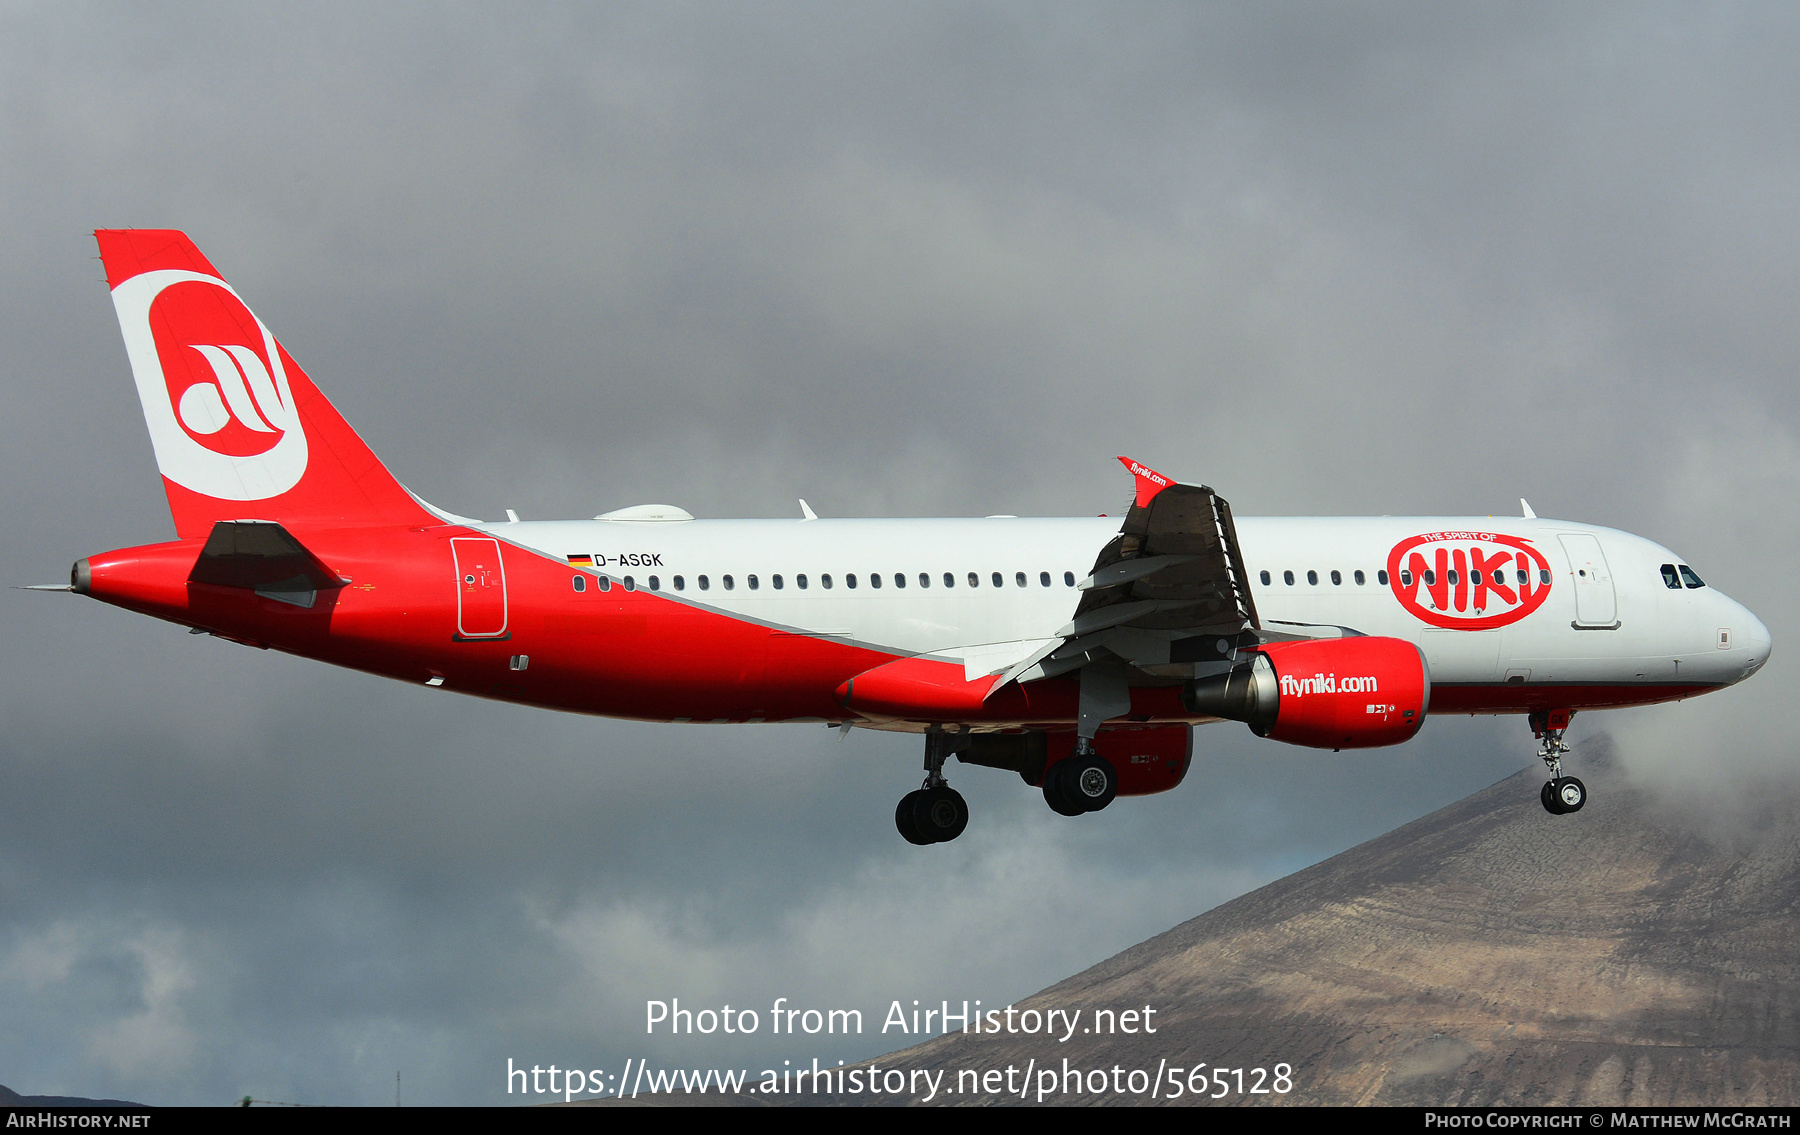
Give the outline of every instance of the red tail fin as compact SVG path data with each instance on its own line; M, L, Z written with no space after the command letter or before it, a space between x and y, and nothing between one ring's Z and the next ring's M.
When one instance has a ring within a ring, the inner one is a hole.
M178 533L183 538L205 537L216 521L254 518L307 526L417 525L438 522L390 473L183 232L167 230L101 230L96 235L149 430Z

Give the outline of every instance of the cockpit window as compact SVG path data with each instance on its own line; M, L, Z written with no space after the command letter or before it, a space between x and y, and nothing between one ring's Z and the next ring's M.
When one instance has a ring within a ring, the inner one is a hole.
M1682 583L1675 564L1663 564L1660 568L1661 575L1666 587L1676 590L1682 589Z
M1701 588L1706 585L1689 566L1684 564L1679 566L1679 573L1688 588L1693 589Z

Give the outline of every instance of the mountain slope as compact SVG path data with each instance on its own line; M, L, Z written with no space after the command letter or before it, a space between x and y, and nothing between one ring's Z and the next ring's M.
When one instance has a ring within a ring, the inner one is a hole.
M1581 814L1551 817L1536 799L1542 773L1530 769L1406 826L1201 915L1021 1002L1020 1008L1080 1010L1086 1027L1094 1009L1156 1008L1156 1035L1043 1038L952 1034L875 1062L879 1066L952 1069L1016 1066L1143 1069L1293 1066L1294 1090L1284 1097L1228 1097L1220 1102L1436 1104L1755 1104L1800 1102L1800 828L1790 801L1764 800L1757 820L1705 830L1625 781L1600 737L1585 744L1578 765L1594 796ZM1136 1102L1140 1097L1110 1093L1062 1095L1062 1102ZM943 1102L1006 1102L1006 1098L959 1095Z

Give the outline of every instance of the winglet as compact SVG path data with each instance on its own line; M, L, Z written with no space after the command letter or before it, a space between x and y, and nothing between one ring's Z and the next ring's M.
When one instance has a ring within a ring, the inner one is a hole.
M1136 494L1135 503L1137 507L1147 507L1158 493L1176 482L1127 457L1120 456L1116 458L1136 477Z

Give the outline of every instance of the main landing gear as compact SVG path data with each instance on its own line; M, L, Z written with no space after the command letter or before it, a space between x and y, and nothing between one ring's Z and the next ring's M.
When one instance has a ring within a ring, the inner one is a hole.
M934 728L926 733L925 778L921 788L903 796L896 807L895 822L899 833L912 844L921 845L950 841L958 837L967 826L969 814L965 798L948 785L942 773L944 763L966 737L966 733L951 734L940 728Z
M1564 737L1574 711L1568 710L1533 712L1528 719L1535 736L1541 739L1540 756L1550 771L1551 778L1540 791L1540 802L1550 814L1561 815L1579 811L1586 804L1587 792L1582 780L1562 775L1562 756L1571 750Z
M1117 773L1112 765L1095 751L1090 740L1081 737L1070 757L1049 767L1043 779L1042 788L1046 802L1051 809L1062 815L1071 817L1106 808L1116 796L1118 787Z

